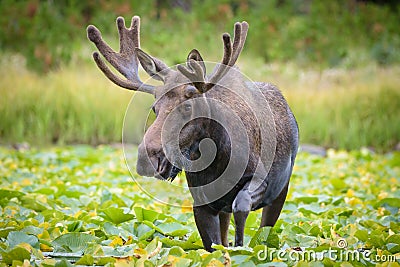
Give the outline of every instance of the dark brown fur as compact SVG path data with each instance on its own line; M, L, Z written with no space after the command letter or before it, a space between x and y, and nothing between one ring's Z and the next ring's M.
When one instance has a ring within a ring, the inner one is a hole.
M124 88L152 93L155 97L153 108L157 118L147 131L138 149L137 171L140 175L154 176L160 179L174 178L180 170L185 169L187 181L194 200L194 217L206 250L212 251L212 243L228 245L228 228L232 212L234 216L236 229L235 245L243 246L244 225L249 212L264 207L260 226L273 226L278 218L285 200L298 146L298 129L296 121L281 92L273 85L259 82L253 83L245 79L237 68L233 67L244 45L248 26L245 22L235 24L235 38L232 44L229 35L224 34L224 58L210 77L205 77L206 68L197 49L190 52L186 65L177 66L179 71L172 70L159 60L148 55L139 48L139 18L134 16L131 28L126 29L122 18L117 19L121 45L120 53L116 53L104 43L98 30L93 26L88 26L88 38L96 44L101 53L127 80L114 75L102 61L98 53L93 54L95 61L108 78ZM216 148L215 157L206 168L199 170L192 169L194 162L204 160L206 154L212 152L212 147L202 147L202 140L212 140ZM137 75L138 61L150 76L165 84L156 88L142 84ZM173 149L173 137L178 134L179 151ZM227 169L231 171L227 176L223 175ZM211 182L218 186L207 187ZM233 180L236 175L239 179ZM167 157L172 152L172 157Z

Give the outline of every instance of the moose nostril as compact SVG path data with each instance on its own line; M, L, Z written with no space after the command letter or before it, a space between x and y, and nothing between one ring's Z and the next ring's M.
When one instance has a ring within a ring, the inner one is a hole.
M149 150L145 145L141 144L140 144L138 148L138 156L137 165L136 169L139 175L146 176L153 176L155 172L156 173L158 169L160 164L160 160L158 156L153 152L157 150Z
M160 163L162 163L161 158L162 157L157 157L157 166L155 166L155 168L159 174L161 171L160 169L162 164Z
M166 166L167 165L166 162L166 158L161 156L159 157L158 158L158 163L157 172L161 174L165 172Z

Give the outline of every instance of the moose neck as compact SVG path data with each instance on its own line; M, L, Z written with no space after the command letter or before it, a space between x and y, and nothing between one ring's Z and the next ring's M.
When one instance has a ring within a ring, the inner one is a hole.
M200 159L201 155L199 147L200 141L206 138L210 139L214 142L216 149L216 154L214 159L210 165L206 168L200 171L194 172L190 172L186 171L186 175L188 182L188 186L200 186L211 182L220 176L226 167L229 161L229 157L231 148L230 141L229 137L223 126L213 120L209 119L204 119L203 124L204 128L202 130L202 134L190 147L188 156L190 160L195 160Z

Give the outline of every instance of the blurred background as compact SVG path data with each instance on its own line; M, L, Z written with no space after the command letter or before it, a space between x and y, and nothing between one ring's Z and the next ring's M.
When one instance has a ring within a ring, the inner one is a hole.
M116 16L124 16L128 24L133 14L141 17L141 48L171 65L184 62L190 49L197 48L207 61L220 61L222 54L221 33L226 32L232 33L234 22L246 20L250 25L247 42L237 64L252 80L270 82L279 86L287 99L299 123L301 142L327 147L350 149L368 147L380 153L400 148L400 5L398 1L336 0L273 0L263 1L247 0L205 1L183 0L120 1L92 0L85 1L75 0L20 1L0 0L0 144L14 144L26 142L33 146L74 144L78 143L97 144L121 142L121 136L124 114L133 93L119 88L108 81L95 65L91 56L96 47L86 39L86 26L93 23L101 30L104 38L113 48L118 49L118 36L115 24ZM149 107L149 100L143 95L143 107Z

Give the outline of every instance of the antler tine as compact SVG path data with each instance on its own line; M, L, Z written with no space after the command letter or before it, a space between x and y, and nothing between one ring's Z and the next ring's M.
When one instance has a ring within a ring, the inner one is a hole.
M228 65L233 66L237 60L244 46L245 41L247 36L248 28L248 23L244 21L241 23L237 22L236 24L235 22L235 35L234 39L232 56L230 61Z
M131 81L122 79L118 76L116 75L112 72L101 58L98 52L94 52L93 57L95 62L99 68L105 75L110 80L117 85L126 89L133 90L138 90L140 87L140 91L152 94L154 91L154 87L146 84L141 83L140 81L135 83Z
M101 59L99 54L96 51L93 56L96 63L102 72L114 83L124 88L132 90L137 90L152 93L155 91L153 86L143 84L138 75L138 60L135 48L140 47L140 18L137 16L133 16L130 28L126 28L124 19L122 17L118 17L116 22L119 34L120 45L120 49L119 53L115 52L102 38L101 33L96 27L92 25L88 26L87 31L89 40L93 42L104 57L117 71L127 78L127 80L122 79L113 73Z
M228 65L230 61L232 54L232 45L230 36L228 33L224 33L222 37L223 38L224 48L224 53L223 58L221 63L224 65Z
M193 59L188 59L186 66L184 65L178 65L177 68L184 76L188 78L199 91L202 92L204 91L205 79L205 75L203 67L201 63L205 64L203 62L199 63L200 62Z
M190 81L195 82L204 82L204 73L199 63L197 62L193 59L189 59L186 66L184 65L178 65L177 67L179 71L187 77Z
M205 68L204 63L202 59L195 58L190 58L190 55L195 51L199 55L198 51L194 50L190 53L187 61L186 66L178 65L178 70L191 81L200 92L204 93L211 89L228 71L230 67L234 66L244 46L248 30L248 23L244 21L235 23L234 30L234 40L232 45L230 34L224 33L222 37L224 46L224 52L222 60L220 64L218 64L215 70L211 76L208 82L203 81L200 77L203 77L205 73Z
M224 53L222 61L217 67L215 71L211 76L210 80L209 81L205 86L205 91L207 91L213 87L226 73L228 70L229 64L231 60L232 56L232 45L230 36L228 33L224 33L222 37L224 45ZM235 36L236 38L236 33Z
M131 50L135 48L140 48L140 17L136 16L135 15L132 19L130 28L128 30L125 26L125 21L123 17L118 17L117 20L117 25L119 33L120 41L120 53L128 53L132 52ZM133 47L128 46L133 43Z
M204 62L199 52L195 49L194 49L188 54L186 65L178 65L177 68L184 76L188 78L199 91L202 92L204 91L205 79L205 72L206 70Z
M140 48L140 18L139 16L135 16L132 18L131 25L132 30L133 28L133 33L136 38L134 39L134 43L135 47Z

